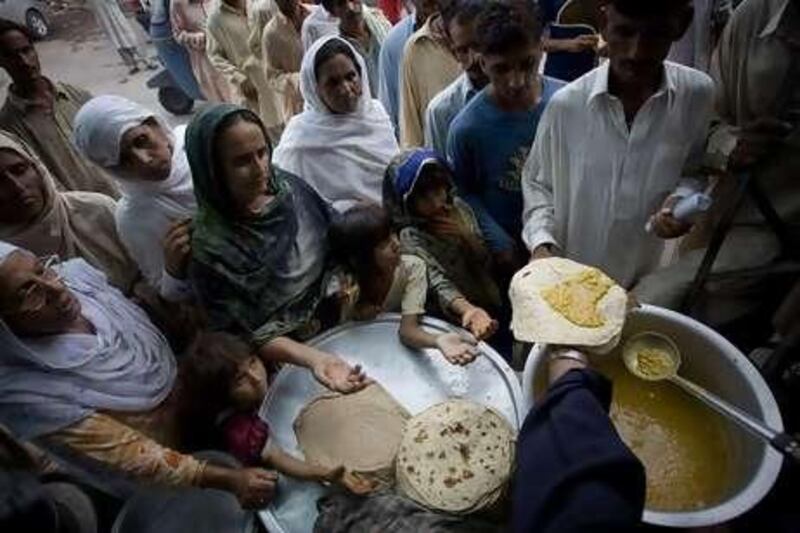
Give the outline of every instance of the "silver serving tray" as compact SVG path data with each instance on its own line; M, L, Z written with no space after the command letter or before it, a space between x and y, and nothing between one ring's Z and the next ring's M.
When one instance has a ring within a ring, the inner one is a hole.
M360 363L369 376L378 382L413 415L451 397L461 397L493 408L504 416L516 430L520 427L525 416L521 388L515 374L498 353L485 343L479 343L480 358L463 369L446 364L438 350L427 350L423 353L408 349L400 343L398 336L400 314L385 314L370 322L344 324L313 339L309 344L327 352L337 354L353 365ZM260 415L270 425L270 438L290 454L302 458L293 429L293 422L303 407L315 397L328 391L316 382L308 370L286 365L277 375L260 410ZM270 533L310 533L317 516L316 502L326 491L320 484L303 482L280 476L276 499L258 514ZM456 327L443 321L426 317L423 321L424 328L434 334L457 331Z

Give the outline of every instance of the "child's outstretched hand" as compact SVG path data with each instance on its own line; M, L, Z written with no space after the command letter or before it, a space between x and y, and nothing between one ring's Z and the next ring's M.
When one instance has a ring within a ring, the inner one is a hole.
M326 481L338 484L354 494L359 495L365 495L375 490L375 483L369 480L357 473L347 470L343 465L330 470L326 477Z
M328 354L322 354L313 364L312 369L315 379L323 385L331 390L345 394L349 394L361 390L373 382L367 378L366 374L359 365L352 367L342 359L336 356Z
M470 331L477 339L482 340L492 336L497 330L499 325L497 320L492 319L490 315L483 309L479 307L474 306L462 315L462 327Z
M470 336L463 336L457 333L447 333L438 336L436 339L436 345L439 349L447 361L454 365L465 366L473 362L476 358L478 354L477 346L477 341Z

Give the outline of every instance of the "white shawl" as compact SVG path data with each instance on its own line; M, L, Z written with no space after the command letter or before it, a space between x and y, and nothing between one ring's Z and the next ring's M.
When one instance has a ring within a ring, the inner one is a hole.
M190 170L184 147L184 126L172 130L160 116L125 98L108 95L94 98L82 107L75 119L75 143L84 154L95 162L113 171L119 164L121 139L128 130L142 124L146 119L155 118L170 135L173 147L172 168L168 178L160 182L137 180L127 175L114 174L122 194L115 216L119 236L149 283L165 296L165 281L163 247L163 240L170 226L177 221L193 217L197 209Z
M160 404L172 391L177 371L175 358L166 340L141 309L125 298L119 291L108 284L104 275L81 259L73 259L56 267L64 282L80 301L83 316L93 324L97 334L66 334L24 339L18 337L0 320L0 423L8 427L20 439L30 439L57 431L81 420L98 410L137 412L151 410ZM0 242L0 264L17 248Z
M390 161L399 151L391 122L381 103L371 97L367 69L363 58L342 38L332 35L318 40L304 56L301 67L301 92L305 101L305 111L290 120L274 153L273 162L276 166L299 177L309 184L338 211L343 211L357 202L365 200L381 204L383 175ZM333 39L338 39L350 47L359 63L362 74L362 96L356 111L345 115L331 113L318 94L314 65L316 56L321 47Z

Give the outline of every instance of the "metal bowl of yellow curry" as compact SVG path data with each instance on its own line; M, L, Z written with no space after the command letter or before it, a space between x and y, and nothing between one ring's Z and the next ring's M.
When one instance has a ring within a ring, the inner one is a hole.
M614 382L614 390L610 415L621 437L645 465L647 477L647 495L643 521L653 525L682 528L707 526L727 522L751 509L770 491L779 473L783 457L765 443L736 426L669 382L655 382L638 379L626 369L621 356L622 347L627 339L646 331L658 332L672 340L683 355L681 374L781 432L783 425L774 397L756 369L739 350L711 329L685 316L665 309L646 305L629 313L618 348L609 354L592 356L592 366ZM530 408L547 389L547 345L535 345L525 366L522 389L526 406Z

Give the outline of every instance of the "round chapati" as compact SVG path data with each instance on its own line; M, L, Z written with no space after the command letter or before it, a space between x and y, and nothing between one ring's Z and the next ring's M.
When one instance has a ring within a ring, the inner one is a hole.
M511 327L516 339L527 342L567 345L592 348L596 351L606 351L613 348L619 340L627 311L627 293L601 270L561 258L548 258L531 262L514 276L511 284L510 295L513 311Z
M508 422L499 414L485 406L459 399L446 401L429 408L409 421L401 443L396 467L398 491L427 508L453 513L466 514L483 510L495 503L503 493L511 476L514 458L515 432Z
M406 423L411 416L400 404L379 385L373 384L361 391L347 395L332 394L318 397L305 406L295 420L294 429L299 446L307 461L331 468L343 465L349 470L369 476L384 485L393 481L394 463Z

